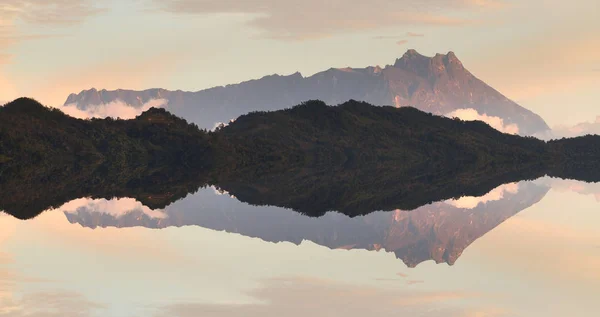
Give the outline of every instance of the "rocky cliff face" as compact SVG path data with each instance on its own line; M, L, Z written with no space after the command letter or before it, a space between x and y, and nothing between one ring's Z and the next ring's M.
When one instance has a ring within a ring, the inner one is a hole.
M410 49L392 65L381 67L330 69L305 78L299 72L288 76L272 75L238 84L212 88L196 92L170 91L162 89L153 89L142 91L120 90L111 91L91 89L77 94L70 94L64 105L73 104L82 109L119 100L135 107L140 107L145 103L153 99L165 99L169 101L168 108L175 114L195 123L204 128L213 128L216 122L226 122L250 111L262 111L283 109L311 99L320 99L328 104L335 105L352 99L378 105L411 106L440 115L445 115L455 110L469 108L477 110L481 114L502 118L506 124L517 124L521 134L530 135L548 130L548 127L541 117L513 102L474 76L467 70L452 51L445 55L439 54L433 57L426 57Z
M175 226L199 226L214 230L222 230L272 242L289 242L298 244L306 240L334 249L349 249L384 250L392 252L408 266L412 268L425 261L433 260L437 263L446 263L453 265L469 245L514 215L541 200L550 188L530 182L521 182L517 191L505 194L498 199L479 204L473 208L460 208L446 202L439 202L410 211L375 212L365 216L350 218L340 213L329 213L319 218L310 218L289 210L273 207L261 207L244 204L226 195L220 196L214 195L211 190L204 190L189 198L178 203L161 213L152 214L139 209L130 211L124 210L121 215L114 211L99 212L83 207L65 213L69 221L89 228L106 227L134 227L139 226L157 229Z

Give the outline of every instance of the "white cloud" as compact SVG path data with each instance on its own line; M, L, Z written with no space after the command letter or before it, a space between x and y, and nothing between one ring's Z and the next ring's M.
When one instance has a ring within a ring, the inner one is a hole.
M499 117L491 116L486 115L488 114L480 114L477 110L470 108L466 109L458 109L446 115L446 116L451 118L455 117L467 121L482 121L486 123L495 129L504 133L513 134L519 134L519 129L518 125L514 124L505 124L503 119Z
M97 199L81 198L69 202L58 208L57 209L66 213L76 214L82 209L92 213L100 213L110 215L116 218L124 216L133 212L143 212L147 217L158 219L164 219L169 216L161 210L153 210L145 206L140 202L131 198L117 198L109 200L103 199Z
M581 136L589 134L594 135L600 135L600 116L597 116L594 122L585 122L572 126L557 126L552 129L552 137L555 138L570 137L574 137Z
M477 207L481 204L485 204L492 201L498 201L504 198L506 194L515 194L519 191L519 187L518 183L511 183L502 185L494 189L485 195L480 197L465 196L458 199L448 200L444 202L457 208L466 209L473 209Z
M543 177L535 181L536 183L551 186L554 191L564 192L568 191L577 193L583 195L592 195L600 203L600 183L589 183L582 181L573 180L557 178L549 177Z
M231 123L235 122L236 119L232 119L228 122L230 123L216 122L214 125L213 129L212 129L213 131L217 129L218 127L222 125L223 127L227 126Z
M81 110L74 104L69 104L64 106L56 107L66 114L76 118L84 119L95 118L104 118L109 117L125 119L132 119L153 107L158 108L166 107L168 100L164 99L154 99L149 101L142 106L137 108L127 104L119 100L105 104L95 105L90 106L85 110Z

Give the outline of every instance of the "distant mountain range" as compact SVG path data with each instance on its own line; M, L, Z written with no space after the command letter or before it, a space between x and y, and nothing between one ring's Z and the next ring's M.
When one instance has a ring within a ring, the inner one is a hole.
M90 200L85 205L60 208L65 214L69 222L90 228L105 227L143 227L156 229L185 226L198 226L214 230L222 230L272 242L288 242L299 244L306 240L334 249L361 249L392 252L409 267L414 267L425 261L433 260L437 263L454 264L468 246L512 216L540 201L548 191L549 187L528 182L506 185L517 189L488 201L482 201L471 208L455 205L451 202L436 202L411 211L374 212L360 217L351 218L337 213L330 212L318 218L306 217L292 211L268 206L253 206L241 203L227 195L215 196L210 189L206 189L162 211L150 212L139 207L129 210L130 203L118 201L96 203ZM110 206L110 210L100 209L97 205Z
M548 126L540 116L520 106L480 80L467 70L453 52L426 57L413 50L409 50L392 65L381 67L330 69L305 78L299 72L288 76L272 75L238 84L217 87L196 92L172 91L161 89L151 89L142 91L120 90L109 91L92 89L69 95L64 105L75 106L82 110L117 101L121 101L133 107L141 108L150 101L157 99L168 99L168 110L175 114L197 124L202 128L212 129L219 122L228 122L243 114L253 111L277 110L292 106L308 100L319 99L330 105L335 105L351 100L364 101L376 105L392 105L397 107L412 106L424 111L439 115L446 115L460 109L472 109L482 116L502 118L504 124L517 127L511 131L524 135L531 135L549 130Z

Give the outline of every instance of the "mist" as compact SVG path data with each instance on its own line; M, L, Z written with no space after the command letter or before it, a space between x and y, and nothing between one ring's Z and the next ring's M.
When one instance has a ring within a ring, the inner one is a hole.
M168 99L153 99L144 104L140 107L135 107L119 100L104 104L94 105L90 105L84 110L78 108L76 104L72 104L56 107L57 108L66 114L73 117L81 119L100 118L108 118L106 117L125 119L132 119L151 108L166 108L168 104Z
M482 196L478 197L467 196L458 199L448 200L444 202L457 208L466 209L473 209L477 207L481 204L485 204L492 201L498 201L504 199L506 194L514 194L518 193L519 189L518 183L512 183L508 184L502 185Z
M57 209L68 214L78 214L81 210L92 213L106 214L118 218L134 212L141 212L150 218L159 219L164 219L169 216L161 210L153 210L145 206L140 202L132 198L117 198L109 200L103 199L80 198L69 202Z
M458 109L445 115L446 117L453 118L455 117L467 121L482 121L486 123L495 129L501 132L511 134L519 134L519 129L518 125L514 124L505 124L503 119L499 117L493 116L489 116L486 114L481 114L476 110L472 108L466 108L462 109Z

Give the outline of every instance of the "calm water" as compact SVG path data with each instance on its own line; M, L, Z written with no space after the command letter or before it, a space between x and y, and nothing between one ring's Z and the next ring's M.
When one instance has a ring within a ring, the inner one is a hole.
M104 200L78 199L25 222L6 215L0 216L0 316L381 316L544 316L597 316L600 312L600 229L600 185L544 178L534 181L503 185L483 196L434 203L411 211L375 212L366 216L353 218L331 212L320 218L311 218L283 208L250 206L212 188L204 189L162 210L151 210L133 199Z

